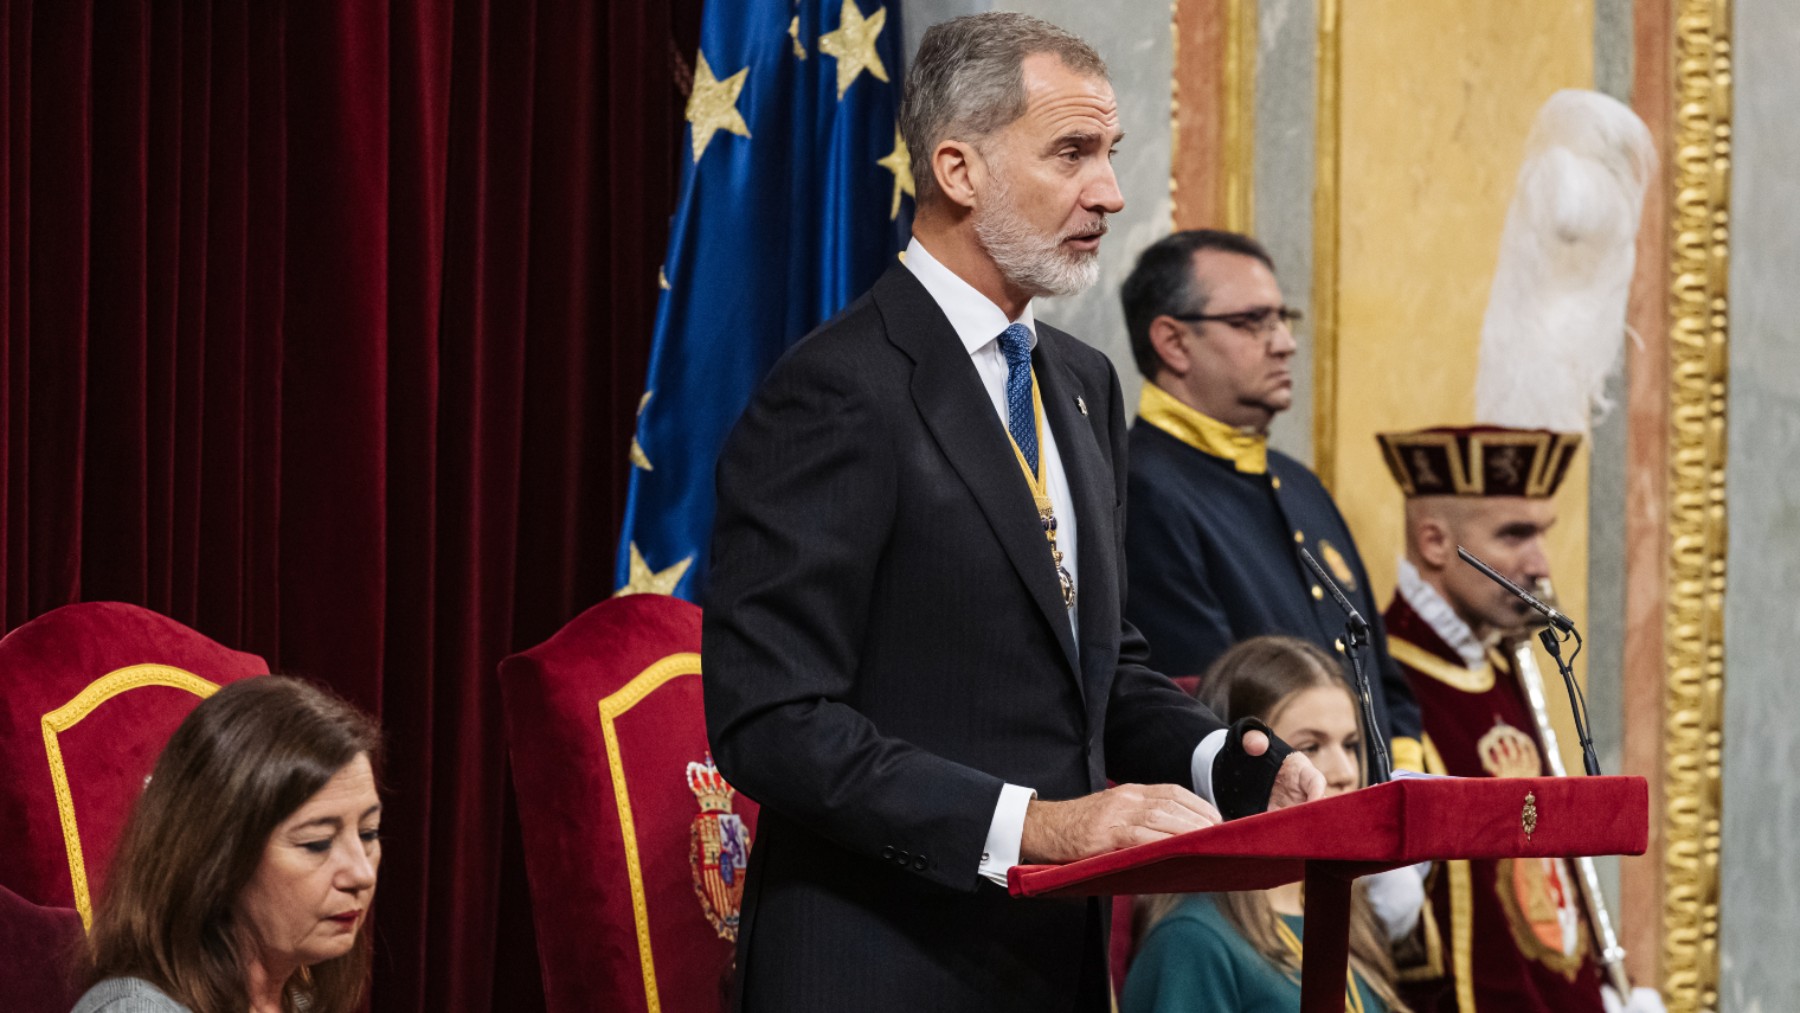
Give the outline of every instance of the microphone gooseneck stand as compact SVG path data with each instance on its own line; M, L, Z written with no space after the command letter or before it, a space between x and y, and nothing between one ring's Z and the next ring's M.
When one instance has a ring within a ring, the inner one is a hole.
M1556 663L1569 696L1574 724L1582 751L1585 771L1590 776L1599 776L1601 771L1590 733L1584 695L1575 678L1572 665L1582 648L1582 640L1572 620L1504 576L1460 545L1457 549L1458 556L1544 617L1550 625L1539 632L1539 640ZM1568 638L1574 640L1575 648L1565 661L1560 647Z
M1303 547L1299 551L1305 562L1323 586L1327 588L1346 617L1344 643L1345 653L1350 658L1360 708L1367 735L1371 785L1391 781L1391 764L1384 736L1376 720L1372 699L1372 690L1361 661L1361 649L1370 643L1369 625L1307 549Z
M1573 671L1573 663L1584 645L1579 634L1571 625L1567 635L1576 644L1566 661L1560 651L1561 643L1554 628L1547 627L1539 631L1539 640L1556 663L1568 692L1579 743L1582 749L1584 770L1588 776L1601 776L1601 770L1591 736L1585 699Z

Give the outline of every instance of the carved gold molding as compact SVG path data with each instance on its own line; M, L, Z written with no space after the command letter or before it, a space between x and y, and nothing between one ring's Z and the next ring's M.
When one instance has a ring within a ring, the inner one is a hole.
M1668 501L1669 567L1666 604L1665 775L1662 991L1670 1013L1695 1013L1718 1008L1719 877L1726 518L1727 273L1729 246L1729 182L1731 163L1732 62L1729 0L1678 0L1674 12L1675 101L1671 140L1670 364L1671 368Z
M1312 351L1314 375L1313 406L1313 469L1327 489L1334 488L1336 459L1339 245L1339 197L1341 142L1341 13L1339 0L1317 0L1315 183L1313 205Z
M1254 137L1258 0L1225 0L1226 18L1223 68L1221 142L1224 170L1223 203L1226 229L1249 234L1254 230Z

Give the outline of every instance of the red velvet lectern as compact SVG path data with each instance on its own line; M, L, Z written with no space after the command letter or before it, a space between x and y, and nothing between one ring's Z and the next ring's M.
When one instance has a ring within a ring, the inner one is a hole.
M1351 884L1359 876L1428 860L1642 854L1648 845L1648 794L1646 781L1638 777L1571 777L1563 778L1407 778L1285 810L1253 816L1192 833L1061 866L1017 866L1009 871L1009 887L1014 896L1071 896L1265 889L1304 878L1307 909L1302 984L1302 1013L1340 1013L1344 1007Z

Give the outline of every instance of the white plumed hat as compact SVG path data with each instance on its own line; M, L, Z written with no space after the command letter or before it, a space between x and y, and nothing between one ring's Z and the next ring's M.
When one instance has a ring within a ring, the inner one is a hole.
M1508 212L1482 332L1476 398L1476 421L1488 425L1587 434L1594 411L1605 412L1604 382L1620 361L1643 196L1655 166L1655 151L1647 126L1626 104L1594 91L1562 90L1551 97L1536 117Z

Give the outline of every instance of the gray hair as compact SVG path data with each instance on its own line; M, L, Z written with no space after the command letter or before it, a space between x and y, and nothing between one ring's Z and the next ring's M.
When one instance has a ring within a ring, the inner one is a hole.
M1080 38L1044 20L1014 12L990 12L960 17L931 26L925 33L907 77L899 127L911 154L916 200L921 207L939 194L930 162L933 149L948 137L977 141L1005 127L1024 114L1026 103L1022 66L1025 57L1039 53L1055 54L1070 71L1106 78L1107 66L1095 50Z

